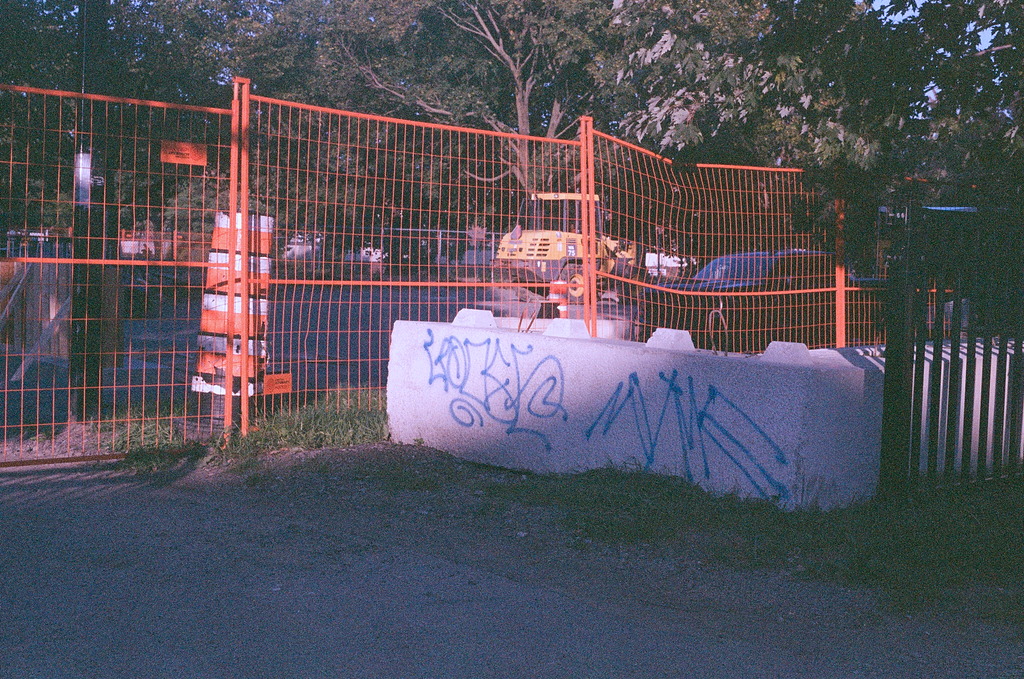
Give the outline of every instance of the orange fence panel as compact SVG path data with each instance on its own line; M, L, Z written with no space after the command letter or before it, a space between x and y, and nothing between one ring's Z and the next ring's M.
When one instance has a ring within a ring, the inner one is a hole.
M0 379L0 465L32 463L42 460L78 460L120 454L132 447L159 439L183 441L215 427L189 389L197 358L207 252L216 213L226 211L229 188L230 114L225 110L0 86L0 247L6 248L0 261L4 355Z
M298 407L331 392L379 406L387 377L390 331L396 319L450 322L461 308L490 309L502 327L537 332L557 317L583 319L592 334L644 341L658 326L690 330L698 347L723 351L759 352L772 340L801 341L812 347L884 342L879 285L846 279L834 229L823 230L810 216L820 208L799 170L707 165L676 167L658 155L593 130L592 120L582 119L578 139L558 140L399 120L250 96L248 81L238 79L231 111L0 86L0 247L0 339L5 345L0 392L0 466L121 454L133 446L248 431L251 419Z
M644 340L658 327L689 330L697 347L727 352L760 352L773 340L801 342L812 348L836 346L837 338L848 333L836 331L850 295L837 293L837 270L843 263L835 248L835 234L816 228L811 217L817 210L816 197L803 186L800 170L699 164L678 169L652 152L598 134L595 173L604 213L599 277L602 299L620 307L624 295L635 316L636 339ZM867 301L873 294L852 290L850 294L860 294L858 324L873 323L866 317L878 309ZM867 341L869 336L861 332L855 336Z
M551 239L526 237L536 232L577 231L573 216L536 208L559 202L550 196L579 193L579 142L535 138L383 118L253 97L253 124L249 132L250 209L275 220L275 267L270 289L268 379L276 386L264 401L265 410L300 405L325 392L343 390L355 395L378 394L385 386L390 330L396 319L450 321L462 307L482 308L526 326L534 323L546 304L549 282L561 276L566 254L552 251Z

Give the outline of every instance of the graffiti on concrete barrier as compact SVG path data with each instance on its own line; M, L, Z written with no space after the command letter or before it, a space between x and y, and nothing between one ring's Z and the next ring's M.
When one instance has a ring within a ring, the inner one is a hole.
M549 451L551 447L548 437L538 429L540 421L558 418L568 420L568 413L563 405L564 391L564 377L561 362L553 355L539 356L532 345L504 342L498 337L490 337L478 342L452 335L440 339L428 328L428 340L422 344L429 357L430 371L428 384L441 383L445 391L453 396L448 409L454 421L464 427L484 426L488 420L504 425L507 434L523 433L536 436Z
M757 423L713 385L708 385L706 397L699 398L692 377L688 377L685 391L679 383L679 371L673 370L671 374L659 373L661 383L657 387L658 397L648 398L643 392L637 372L631 373L627 381L620 382L594 421L585 433L588 440L596 434L607 435L622 417L624 427L635 427L644 456L643 464L650 469L659 454L681 455L685 475L690 480L711 479L712 456L726 459L762 498L776 497L786 501L789 494L785 485L776 479L770 468L784 467L789 464L786 454ZM753 451L767 449L771 453L767 460L758 458Z

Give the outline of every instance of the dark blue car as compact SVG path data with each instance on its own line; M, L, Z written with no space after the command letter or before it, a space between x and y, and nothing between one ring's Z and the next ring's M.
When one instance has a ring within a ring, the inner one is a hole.
M690 278L646 290L643 308L643 336L648 336L655 328L664 327L689 330L698 348L747 353L762 352L772 340L802 342L811 347L827 346L834 342L834 301L835 257L829 252L800 249L733 253L713 259Z

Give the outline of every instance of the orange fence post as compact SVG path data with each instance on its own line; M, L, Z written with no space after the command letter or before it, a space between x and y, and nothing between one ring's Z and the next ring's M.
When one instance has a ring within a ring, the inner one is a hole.
M240 259L240 274L237 280L237 290L231 294L234 301L236 293L239 297L240 310L232 303L232 312L240 312L240 341L236 350L240 355L239 365L240 369L239 382L241 395L239 419L241 435L247 435L249 426L250 398L254 393L249 385L256 380L255 367L250 364L250 350L255 339L250 317L253 291L250 284L252 254L251 241L255 233L261 233L258 217L250 225L249 204L249 137L251 105L250 100L250 80L238 78L240 126L237 144L239 153L237 183L239 207L239 237L237 255ZM258 251L269 256L271 239L268 235L265 247L259 247ZM266 314L264 310L262 327L266 326ZM269 258L267 264L267 274L269 277Z
M597 281L597 252L596 211L593 119L584 115L580 120L580 143L581 230L585 249L583 270L584 280L583 317L589 333L593 337L597 337L597 297L596 293Z
M841 199L836 199L835 204L836 220L835 251L835 315L836 321L835 336L836 348L842 348L846 346L846 328L847 324L846 313L847 293L846 289L847 275L845 260L844 228L845 224L845 202Z
M248 89L249 81L237 77L233 83L231 149L229 188L228 230L227 241L232 246L237 242L236 217L247 203L240 193L241 174L240 159L242 133L241 128L241 114L244 105L243 96ZM225 359L224 374L225 388L223 430L228 431L232 428L234 420L234 400L232 394L234 371L233 366ZM231 247L225 252L225 262L229 275L226 285L227 298L233 302L236 290L233 281L236 262L235 248ZM234 338L234 313L229 313L225 317L225 338ZM233 305L229 303L228 308L230 312ZM225 356L229 355L225 346Z

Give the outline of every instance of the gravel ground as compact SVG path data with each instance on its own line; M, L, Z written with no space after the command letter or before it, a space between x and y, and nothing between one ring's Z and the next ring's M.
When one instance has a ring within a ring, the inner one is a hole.
M800 580L786 573L736 571L684 554L586 544L559 527L551 509L492 504L477 492L417 474L415 464L445 463L439 454L412 447L379 445L346 450L278 453L267 466L241 473L221 467L181 468L150 477L98 465L0 470L0 677L957 677L1024 677L1024 642L1019 631L954 611L894 612L868 591ZM465 473L500 476L504 473L475 468Z

